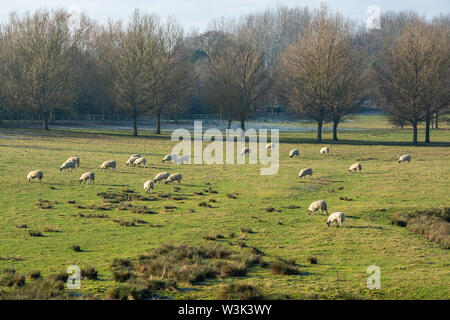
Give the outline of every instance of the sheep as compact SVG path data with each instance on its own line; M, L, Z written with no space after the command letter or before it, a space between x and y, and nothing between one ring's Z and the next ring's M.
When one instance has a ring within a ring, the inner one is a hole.
M76 156L74 156L69 158L65 161L68 162L75 162L78 168L80 165L80 158Z
M294 149L290 151L289 156L291 158L293 158L295 156L299 156L299 151L298 149Z
M178 164L187 163L185 164L189 163L190 156L188 155L179 156L174 154L173 153L172 158L173 163Z
M273 143L267 143L265 147L267 150L272 148L273 147Z
M35 171L31 171L27 174L27 178L28 182L32 182L35 179L37 179L40 183L43 177L43 172L40 170L33 170Z
M325 210L328 215L327 207L327 203L323 200L319 200L311 203L307 211L307 212L309 216L311 212L313 212L317 214L317 211L320 209L322 215Z
M129 165L135 164L134 163L137 159L141 157L141 155L139 154L134 154L132 155L131 155L129 159L126 162L127 167Z
M88 184L95 184L95 174L92 172L86 172L82 174L79 180L79 183L84 182L85 184L87 180L88 182Z
M76 163L71 161L67 162L66 162L62 164L60 168L60 173L62 170L66 170L70 168L72 170L70 171L76 170Z
M142 163L145 169L146 165L146 158L142 157L141 157L137 159L133 162L133 166L137 166L135 165L140 166Z
M401 163L407 161L409 163L411 160L411 156L409 155L402 155L398 160L397 162L400 164Z
M182 179L182 175L178 173L177 174L173 174L168 177L165 182L165 184L172 183L175 181L178 181L178 184L180 184Z
M327 224L329 227L332 222L336 222L336 227L338 227L340 224L341 229L345 220L345 214L342 212L334 212L328 217ZM339 225L338 224L339 222Z
M101 172L103 170L107 170L108 168L112 168L110 169L116 171L116 161L112 160L108 160L110 161L105 161L100 167Z
M157 174L154 179L154 182L159 182L160 184L162 180L167 179L170 175L170 173L166 172L161 172Z
M150 193L151 189L154 189L154 182L153 180L149 180L145 182L143 187L146 193Z
M362 165L359 163L355 163L351 165L348 169L349 172L354 172L352 173L358 172L360 173L362 169Z
M249 147L246 147L242 149L240 153L241 156L245 156L246 153L250 154L251 150Z
M313 172L312 173L312 168L306 168L302 169L299 173L299 178L302 178L307 176L308 175L312 176Z
M162 163L166 162L167 161L171 161L173 156L172 154L168 154L162 159Z
M320 149L320 154L329 154L330 152L330 151L329 147L324 147Z

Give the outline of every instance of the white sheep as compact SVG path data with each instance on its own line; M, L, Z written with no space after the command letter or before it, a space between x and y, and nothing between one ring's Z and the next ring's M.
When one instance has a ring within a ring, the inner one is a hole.
M343 212L337 212L333 213L328 217L327 224L329 227L332 222L336 222L336 226L337 228L340 224L340 227L343 227L343 224L345 220L345 216Z
M32 182L35 179L37 179L40 183L43 177L43 172L40 170L33 170L35 171L31 171L27 174L27 178L28 182Z
M313 212L317 215L317 211L320 210L322 215L325 210L328 215L327 207L327 203L323 200L319 200L311 203L307 211L307 212L309 216L311 212Z
M330 152L330 151L329 147L324 147L320 149L320 154L329 154Z
M358 172L360 173L362 169L362 165L359 163L355 163L351 165L348 169L349 172L354 172L352 173Z
M248 153L249 155L251 151L251 149L249 147L246 147L242 149L240 153L241 156L246 156L244 155Z
M307 176L308 175L312 176L313 172L312 173L312 168L306 168L302 169L299 173L299 178L302 178Z
M398 160L398 162L399 164L403 162L406 162L407 160L408 164L411 160L411 156L409 155L402 155Z
M157 174L154 179L154 182L159 182L160 184L162 180L167 179L170 175L170 173L166 172L161 172Z
M165 184L172 183L175 181L178 181L178 184L180 184L182 179L182 175L178 173L177 174L173 174L168 177L165 182Z
M65 161L68 162L75 162L78 168L80 165L80 158L78 156L74 156L69 158Z
M140 166L142 164L144 167L145 169L146 165L146 158L142 157L141 157L137 159L133 162L133 166L137 166L135 165Z
M289 156L291 158L293 158L295 156L299 156L300 154L298 149L294 149L290 151Z
M163 163L167 161L171 161L173 156L172 154L167 154L167 156L166 154L162 160L162 164Z
M134 164L134 163L137 159L141 157L141 155L139 154L135 154L131 155L129 159L126 161L126 165L130 165Z
M146 193L150 193L151 189L154 189L154 181L150 180L149 180L145 182L143 187Z
M82 174L79 180L79 183L84 182L85 184L87 180L88 182L88 184L95 184L95 174L92 172L86 172Z
M110 169L116 171L116 161L112 160L108 160L110 161L105 161L100 167L101 172L103 170L107 170L108 168L112 168Z
M72 171L76 169L76 164L77 163L70 161L63 163L60 168L60 173L62 170L66 170L70 168L71 170Z

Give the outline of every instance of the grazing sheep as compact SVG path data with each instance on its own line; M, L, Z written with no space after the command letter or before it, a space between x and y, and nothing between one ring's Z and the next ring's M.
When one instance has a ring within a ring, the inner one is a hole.
M246 152L247 153L249 154L251 151L252 150L248 147L246 147L242 149L240 153L241 156L245 156Z
M293 158L295 156L299 156L299 151L298 149L294 149L292 150L291 150L289 154L290 158Z
M60 173L62 170L66 170L70 168L71 170L72 171L76 169L76 164L77 163L70 161L63 163L60 168Z
M79 180L79 183L84 182L85 184L87 180L88 182L88 184L95 184L95 174L92 172L86 172L82 174Z
M131 155L129 159L126 162L127 167L129 165L133 165L136 160L142 156L139 154L134 154L132 155Z
M319 200L311 203L307 211L307 212L309 216L311 212L313 212L317 215L317 211L320 210L322 215L325 210L328 215L327 207L327 203L323 200Z
M168 177L165 182L165 184L172 183L175 181L178 181L178 184L180 184L182 179L182 175L178 173L177 174L173 174Z
M358 172L360 173L362 169L362 165L359 163L355 163L351 165L348 169L349 172Z
M270 143L266 144L265 148L267 149L267 150L272 148L273 147L273 143Z
M159 182L160 184L162 180L167 179L170 175L170 173L166 172L161 172L157 174L154 179L154 182Z
M172 158L173 163L178 164L182 163L181 164L185 163L188 164L189 162L190 156L188 155L179 156L174 154L173 153Z
M330 152L330 151L329 147L324 147L320 149L320 154L329 154Z
M312 168L306 168L302 169L299 173L299 178L302 178L307 176L308 175L312 176L313 172L312 173Z
M345 216L343 212L335 212L330 215L327 221L327 224L329 227L332 222L336 222L336 226L337 228L340 224L340 227L343 227L343 224L345 220Z
M166 162L167 161L171 161L173 156L172 154L168 154L162 159L162 163Z
M66 160L66 162L75 162L78 168L80 165L80 158L76 156L72 157L71 157Z
M144 186L144 189L146 193L150 193L151 189L154 189L154 182L151 180L149 180L145 182L143 188Z
M142 163L145 169L146 165L146 158L142 157L141 157L137 159L133 162L133 166L137 166L135 165L140 166Z
M402 155L398 160L398 162L399 164L403 162L406 162L407 160L408 164L411 160L411 156L409 155Z
M43 172L40 170L33 170L35 171L31 171L27 174L27 178L28 182L32 182L32 180L37 179L40 183L43 177Z
M108 160L110 161L105 161L100 167L101 172L103 170L107 170L108 168L112 168L110 169L116 171L116 161L112 160Z

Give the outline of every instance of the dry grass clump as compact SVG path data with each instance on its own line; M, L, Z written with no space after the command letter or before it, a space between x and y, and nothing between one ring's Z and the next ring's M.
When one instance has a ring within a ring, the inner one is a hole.
M253 286L245 284L235 284L227 284L223 286L220 290L219 295L219 299L228 300L257 300L264 299L259 289Z

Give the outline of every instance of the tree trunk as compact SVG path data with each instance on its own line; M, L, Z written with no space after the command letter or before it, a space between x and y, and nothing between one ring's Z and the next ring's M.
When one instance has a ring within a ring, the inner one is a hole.
M417 123L412 123L413 131L413 144L416 145L417 143Z
M137 113L135 108L132 109L134 109L133 112L133 136L138 136L137 121Z
M435 128L438 129L439 129L438 123L439 119L439 112L436 112L435 117Z
M43 130L49 130L48 123L48 114L46 113L44 113L43 118Z
M50 124L54 124L55 120L54 117L55 119L54 114L54 112L50 112L49 116L50 118Z
M337 129L339 121L338 120L334 120L333 125L333 141L338 141L337 134Z
M427 116L425 120L425 143L429 143L430 141L430 126L431 120L432 122L431 116Z
M320 143L322 142L322 132L323 120L318 120L317 138L317 142Z
M241 118L241 128L244 132L245 130L245 119L243 118Z
M161 132L161 112L158 108L157 112L156 127L155 133L157 134L160 134Z
M232 120L230 118L228 121L228 129L232 128L231 127Z

